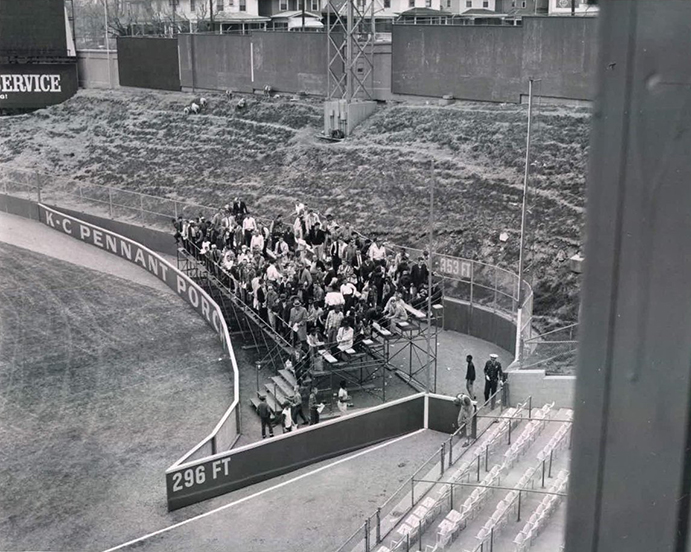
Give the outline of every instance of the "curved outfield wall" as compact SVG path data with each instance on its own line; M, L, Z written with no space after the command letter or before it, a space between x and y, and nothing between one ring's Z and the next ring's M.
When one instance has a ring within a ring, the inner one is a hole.
M181 463L214 455L219 451L230 450L240 436L239 393L239 372L227 326L220 308L207 293L186 275L181 272L161 256L137 241L81 219L42 204L33 204L26 202L18 204L23 213L37 216L31 216L52 229L99 248L141 267L155 276L176 292L178 296L194 308L218 335L226 354L224 358L233 374L233 401L212 432L175 463L173 467ZM14 204L5 200L4 208Z

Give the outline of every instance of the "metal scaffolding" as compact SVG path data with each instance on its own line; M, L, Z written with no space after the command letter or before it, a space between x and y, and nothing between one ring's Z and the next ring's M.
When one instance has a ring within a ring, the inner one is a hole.
M348 103L355 99L372 100L375 32L374 0L329 0L327 4L327 52L328 68L327 99L332 100L345 99Z

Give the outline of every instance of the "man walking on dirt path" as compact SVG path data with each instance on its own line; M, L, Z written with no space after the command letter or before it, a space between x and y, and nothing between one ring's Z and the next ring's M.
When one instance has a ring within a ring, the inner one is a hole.
M503 378L503 373L501 365L498 359L498 354L492 353L489 360L486 363L484 368L485 380L485 388L484 392L485 402L489 400L490 396L492 396L496 393L498 384L500 377Z

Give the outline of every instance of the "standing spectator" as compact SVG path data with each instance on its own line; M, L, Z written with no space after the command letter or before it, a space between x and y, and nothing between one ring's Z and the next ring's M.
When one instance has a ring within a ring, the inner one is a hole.
M236 217L247 214L248 212L246 205L244 201L238 197L235 197L232 210L233 213Z
M417 260L417 264L413 265L411 269L411 282L415 289L411 291L413 296L420 290L423 285L427 285L428 281L428 270L427 266L424 262L424 259L421 255Z
M258 397L260 401L256 411L259 415L261 423L262 439L266 438L266 432L267 426L269 431L269 437L273 437L273 426L271 420L271 412L270 408L266 402L266 398L263 394Z
M317 424L319 421L319 404L317 394L317 388L313 387L311 390L308 401L308 406L310 413L310 424L313 425Z
M472 355L467 355L466 360L467 364L466 377L465 375L466 383L466 388L468 392L470 397L474 400L476 398L473 391L474 382L476 378L476 373L475 368L473 363L473 359Z
M242 226L244 234L244 244L250 247L253 235L258 230L255 219L251 215L247 214L244 218L242 222Z
M283 433L291 432L295 424L292 416L291 405L290 401L285 401L282 405L282 410L281 414L282 424Z
M272 222L270 227L271 243L272 248L276 243L280 237L282 237L285 230L285 226L282 219L282 215L278 214Z
M174 237L176 241L176 245L179 245L182 237L183 227L183 219L181 215L176 219L172 218L172 224L175 230Z
M467 438L462 446L465 447L469 446L470 442L470 432L468 426L471 422L474 411L473 405L470 397L464 394L458 394L454 402L458 406L460 406L460 409L457 420L457 425L460 430L461 428L460 436Z
M308 422L303 412L303 398L300 389L300 387L296 385L293 390L293 395L291 399L292 405L292 418L294 422L296 427L298 426L298 418L302 418L303 424L307 426Z
M290 312L289 325L295 334L300 346L303 350L307 350L306 344L307 338L307 332L306 328L308 315L306 310L298 298L295 298L293 302L293 307Z
M486 363L484 368L485 380L485 388L484 392L485 402L487 402L491 396L496 393L498 384L500 377L503 378L503 373L501 365L498 359L498 354L491 353L489 359Z
M350 400L346 387L346 380L341 380L338 393L338 397L337 406L341 414L345 415L347 412L348 404Z
M265 240L261 233L257 230L255 230L250 241L250 249L253 255L258 253L261 254L264 252Z
M345 304L345 299L343 295L337 287L333 285L328 292L325 297L325 303L327 307L331 307L342 306Z
M316 221L310 233L310 241L314 249L315 254L318 260L324 260L325 253L324 248L325 250L326 235L324 231L321 227L321 223Z
M333 346L337 341L337 335L344 317L341 306L337 305L328 313L325 324L327 343L329 347Z
M372 242L368 250L368 256L371 260L377 264L384 265L386 264L386 250L384 246L379 246L375 238Z

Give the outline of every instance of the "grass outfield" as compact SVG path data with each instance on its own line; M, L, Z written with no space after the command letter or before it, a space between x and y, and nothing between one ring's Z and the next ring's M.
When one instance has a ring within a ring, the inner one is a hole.
M5 118L6 131L0 141L0 167L27 167L89 183L108 185L209 205L222 205L242 194L250 208L266 216L290 212L297 200L324 211L331 209L338 220L351 222L358 230L403 244L427 246L430 163L435 162L437 210L435 250L497 264L517 271L527 110L523 105L459 102L447 107L403 104L382 106L345 141L337 144L320 142L316 137L321 129L323 110L321 101L251 98L248 109L239 113L223 95L209 92L210 108L202 115L185 117L181 111L194 95L177 92L84 90L65 103L26 116ZM584 218L585 180L590 122L589 109L538 105L535 111L533 141L533 167L529 198L529 270L536 292L535 309L545 330L578 319L579 279L563 261L580 250ZM510 235L506 244L498 240L502 231Z
M210 431L232 400L232 375L225 372L218 360L223 350L215 334L175 296L0 242L0 418L0 486L2 490L0 525L0 550L84 550L103 549L170 523L166 509L164 471L173 461Z

